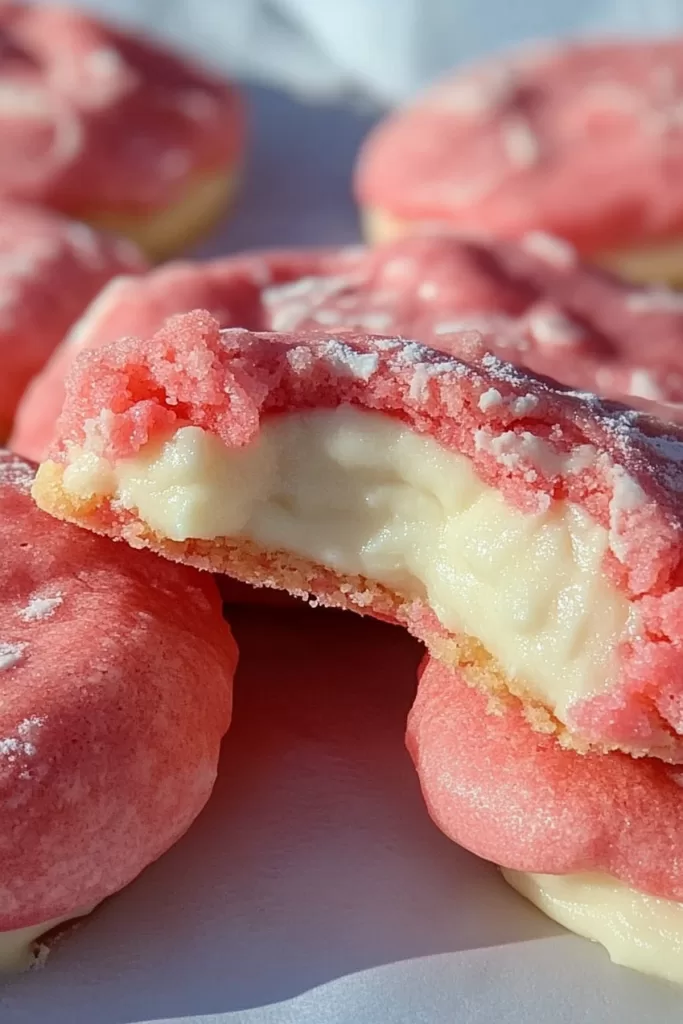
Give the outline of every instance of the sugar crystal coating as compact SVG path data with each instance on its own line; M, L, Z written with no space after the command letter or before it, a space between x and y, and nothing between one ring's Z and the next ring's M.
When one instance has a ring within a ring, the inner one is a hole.
M625 396L642 407L658 402L666 419L683 417L683 307L673 292L633 287L566 256L567 243L537 234L518 245L444 236L406 239L373 249L274 251L197 263L174 262L135 279L118 279L102 292L30 388L20 407L11 446L29 457L42 457L63 402L63 381L78 351L102 346L126 334L145 336L159 329L168 316L201 307L211 312L223 327L242 327L252 330L322 330L394 333L448 350L451 336L471 329L487 335L487 345L503 359L523 365L572 386L614 398ZM423 367L413 378L414 393L419 394L427 371Z
M431 816L448 836L472 851L500 865L521 871L552 874L604 872L643 892L673 900L683 901L683 803L680 786L680 769L653 759L634 759L618 752L581 754L562 748L554 737L533 732L518 701L491 702L486 695L468 686L457 672L429 658L422 666L417 698L409 716L406 739Z

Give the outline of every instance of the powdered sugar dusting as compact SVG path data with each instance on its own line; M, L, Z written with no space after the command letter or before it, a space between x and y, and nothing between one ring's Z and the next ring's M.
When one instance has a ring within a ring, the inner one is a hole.
M646 496L641 486L620 466L616 465L612 468L613 494L609 504L609 541L611 550L617 558L624 563L628 560L631 544L629 537L628 522L627 514L639 508L645 504Z
M528 121L520 115L509 115L503 122L501 130L504 148L509 160L514 167L521 170L527 169L535 165L540 157L540 144Z
M448 111L465 118L477 118L493 114L502 105L510 101L514 93L515 85L514 69L510 66L498 62L492 63L473 74L463 75L451 82L444 82L430 91L423 101L432 109Z
M630 292L626 298L626 306L631 313L668 313L679 314L683 313L683 293L677 292L664 288L652 288Z
M39 621L51 617L57 609L63 602L63 593L57 593L51 596L42 596L35 594L30 597L27 605L18 612L19 617L25 622L30 622Z
M456 372L459 364L439 362L429 363L422 362L414 366L408 393L411 400L418 403L424 402L427 398L430 382L436 378Z
M523 417L526 416L536 408L538 404L538 398L533 395L529 394L524 396L514 399L511 405L512 412L517 416Z
M487 412L491 408L499 406L503 403L503 398L498 389L490 388L479 397L478 404L479 409L483 412Z
M530 465L534 476L525 475L528 481L532 483L537 472L548 478L580 472L595 458L596 452L592 446L588 445L579 446L569 454L560 451L543 439L526 430L518 432L510 430L494 435L484 428L479 428L475 433L475 446L477 450L489 453L508 469L515 471Z
M342 318L331 320L332 311L316 309L331 298L344 291L354 279L350 274L323 277L307 276L286 284L276 285L264 289L262 296L264 307L269 316L271 329L278 331L294 330L303 319L310 317L320 323L332 326Z
M344 316L337 310L324 308L315 311L312 316L312 318L315 322L325 326L335 326L342 322Z
M428 301L436 298L439 291L438 285L432 281L426 280L421 282L418 286L417 294L420 299Z
M337 372L343 372L367 382L377 370L379 365L379 357L377 353L359 353L350 346L336 339L332 339L324 343L323 348L324 357L331 363Z
M583 336L581 328L560 311L544 305L531 310L527 317L527 326L535 340L541 345L546 346L571 347L577 344Z
M656 382L651 373L643 369L634 369L631 374L629 386L629 393L634 396L654 401L662 401L664 398L663 392Z
M28 645L26 642L18 642L14 643L0 642L0 671L8 670L15 666L22 660L24 651Z
M524 235L520 243L524 249L533 255L561 269L569 269L576 265L578 257L575 248L567 241L542 231L532 231Z
M0 486L11 486L24 493L28 493L33 483L35 472L31 465L0 449Z
M34 715L25 719L18 724L15 735L0 740L0 757L4 758L8 763L13 764L20 757L34 757L37 752L36 742L38 733L45 723L45 718Z

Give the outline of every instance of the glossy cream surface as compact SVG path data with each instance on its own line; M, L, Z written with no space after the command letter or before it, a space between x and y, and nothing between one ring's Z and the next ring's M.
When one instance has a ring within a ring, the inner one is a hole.
M603 945L615 963L683 984L683 904L638 892L605 874L576 874L561 876L522 873L503 869L503 875L510 884L550 917L570 930Z
M507 675L562 713L574 697L604 690L615 676L614 653L620 640L638 628L630 601L603 575L602 562L609 540L608 532L576 505L555 500L544 513L524 514L478 477L469 458L443 449L437 442L384 415L343 406L336 409L290 413L266 420L257 442L244 449L227 449L220 440L197 427L184 427L135 456L112 465L92 454L74 451L63 478L64 488L80 498L106 494L141 518L155 533L175 541L245 537L266 550L291 553L345 574L357 574L383 584L407 598L426 598L448 630L476 637L497 660ZM538 441L537 459L566 459Z

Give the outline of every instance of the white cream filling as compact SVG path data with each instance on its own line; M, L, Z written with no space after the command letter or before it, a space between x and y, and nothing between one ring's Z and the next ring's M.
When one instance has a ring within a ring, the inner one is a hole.
M45 922L23 928L7 931L0 931L0 973L18 973L29 969L40 960L36 948L36 940L62 923L89 914L94 907L90 907L59 918L52 919Z
M614 649L626 632L637 629L636 616L626 597L605 578L601 566L609 534L576 505L556 501L538 515L519 512L476 475L470 459L443 449L435 440L419 435L387 416L347 407L286 414L266 421L256 444L230 451L215 437L195 427L182 427L167 440L113 466L96 456L75 451L62 479L65 489L82 498L107 493L136 514L156 532L173 540L244 536L265 549L288 552L347 574L357 574L388 586L406 598L426 597L443 624L450 630L476 637L523 690L555 706L560 717L574 696L603 691L615 676ZM534 438L538 460L565 459ZM525 455L534 446L524 437Z
M554 920L570 930L603 945L615 963L683 984L683 904L671 900L654 897L635 890L605 874L572 874L563 876L524 873L503 869L503 875L512 886Z

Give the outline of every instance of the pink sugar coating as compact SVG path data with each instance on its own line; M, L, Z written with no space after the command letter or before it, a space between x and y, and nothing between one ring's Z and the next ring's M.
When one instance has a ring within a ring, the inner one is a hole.
M86 14L67 7L10 2L0 5L0 45L3 55L0 78L5 114L0 113L0 195L40 202L76 216L105 211L125 213L147 212L165 208L181 197L190 177L230 169L242 153L244 129L242 105L237 91L224 81L154 44L100 23Z
M215 778L220 741L228 726L236 648L222 615L219 595L210 577L58 522L37 509L28 495L35 468L7 452L0 453L0 683L0 932L75 913L117 891L179 838L207 801Z
M286 250L223 258L202 263L175 261L154 269L143 276L116 279L93 302L38 376L30 384L17 411L10 447L26 457L40 460L51 438L64 400L64 380L75 357L81 351L102 346L127 335L148 336L158 330L169 316L197 308L208 309L223 327L242 326L255 331L271 328L262 296L267 289L317 274L337 273L352 263L353 249L336 250Z
M437 348L448 349L450 333L460 325L484 330L494 354L571 385L613 398L635 393L634 401L683 402L683 300L668 290L637 289L581 263L567 246L550 239L533 237L520 244L441 236L405 239L372 249L270 251L200 263L174 262L131 280L118 279L95 301L29 389L18 410L11 447L28 457L40 458L45 452L64 399L64 379L78 351L101 346L128 334L146 337L160 328L168 316L197 308L209 309L223 327L243 327L249 330L365 330L409 336ZM683 406L662 409L663 418L680 419Z
M460 359L406 340L352 334L253 334L238 330L219 331L218 323L204 310L173 318L152 339L127 339L80 354L67 381L67 398L50 457L66 462L70 445L84 446L110 460L127 457L164 429L188 422L216 434L228 447L247 445L256 438L263 418L299 409L334 407L346 403L397 418L417 432L434 437L445 449L467 455L483 482L500 489L510 503L528 514L546 510L553 499L575 502L609 532L610 548L603 568L641 609L642 629L636 639L622 643L619 654L620 680L609 690L613 705L600 708L593 700L575 701L569 712L588 741L624 747L635 740L646 750L683 733L680 591L682 546L683 430L587 395L575 393L502 362L486 351L487 339L473 331L450 336L449 347ZM84 514L83 523L122 537L127 515L110 508ZM415 633L422 635L416 612ZM495 391L495 402L483 401Z
M479 855L502 866L521 871L555 874L602 871L643 892L678 901L683 900L683 780L680 768L652 759L634 759L620 753L582 755L560 747L555 738L533 732L516 701L491 712L485 695L465 684L458 672L428 658L422 667L417 697L408 719L406 743L417 770L428 810L435 822L449 837Z
M368 250L343 275L337 271L311 280L307 291L286 287L270 289L265 296L271 330L339 329L399 334L447 351L449 333L469 328L483 331L496 355L572 386L613 398L632 398L674 403L683 401L683 299L671 290L639 288L581 262L575 252L559 240L531 235L518 243L443 235L407 238ZM668 418L676 418L676 410L666 410Z
M37 208L0 200L0 429L10 421L18 401L31 376L38 372L74 322L103 285L117 273L140 273L147 266L133 244L100 234L85 226Z
M679 116L683 92L683 41L680 37L658 41L620 41L576 42L493 57L456 74L427 91L405 109L388 116L369 136L361 151L355 177L356 196L363 205L380 208L401 219L425 221L466 230L488 231L499 236L516 237L536 228L570 239L586 254L675 237L683 232L683 125Z

